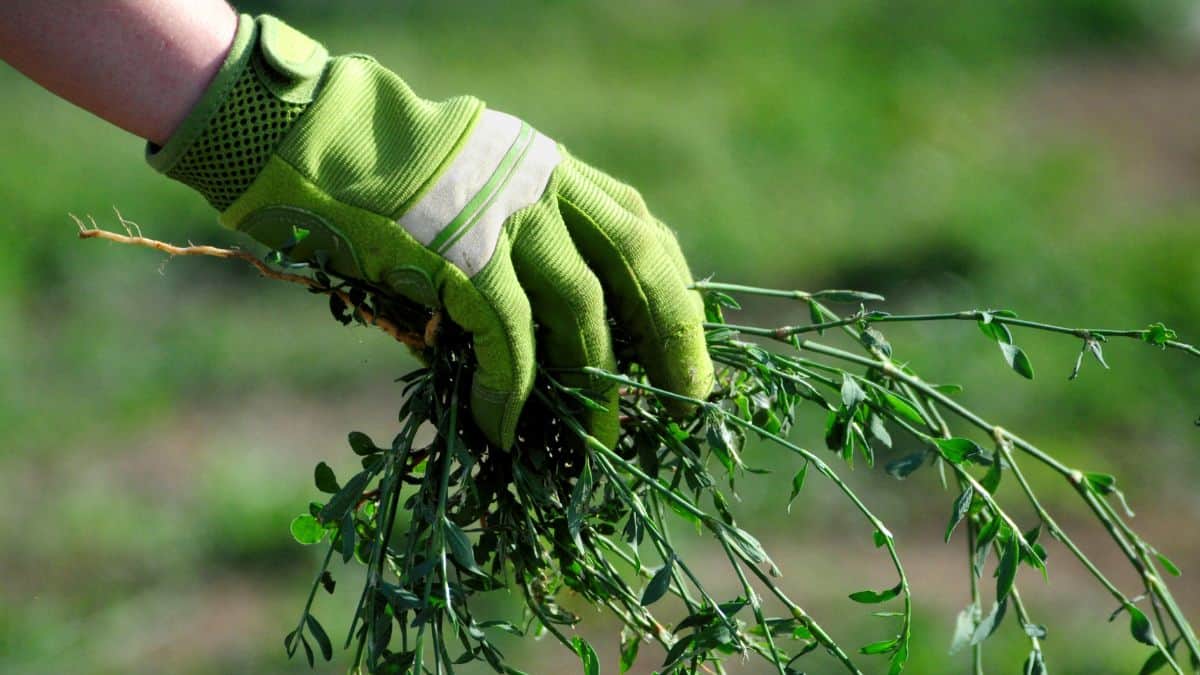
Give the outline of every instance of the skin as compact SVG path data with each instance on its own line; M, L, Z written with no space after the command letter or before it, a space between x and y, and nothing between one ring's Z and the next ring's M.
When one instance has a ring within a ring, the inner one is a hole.
M165 143L197 102L220 67L232 43L237 25L237 13L223 0L1 0L0 5L0 58L53 93L129 132L160 145Z

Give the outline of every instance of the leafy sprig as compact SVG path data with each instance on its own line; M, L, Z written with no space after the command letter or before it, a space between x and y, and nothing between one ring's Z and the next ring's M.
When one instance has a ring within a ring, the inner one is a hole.
M335 319L380 327L418 353L426 365L404 377L399 433L386 445L354 432L348 441L362 468L343 483L324 462L313 473L317 489L328 496L291 522L299 543L328 546L296 627L284 641L289 655L333 657L333 642L312 612L319 591L335 592L331 560L357 561L368 570L343 647L352 648L352 671L452 673L458 664L479 660L501 673L519 673L494 642L496 634L549 635L578 657L584 674L600 672L599 656L573 629L581 620L556 601L567 590L622 622L621 672L633 666L647 640L662 645L661 672L723 672L722 660L733 654L756 657L782 675L800 672L812 650L823 649L851 673L882 656L893 674L904 669L910 650L912 596L894 536L821 454L788 440L800 406L816 407L826 416L825 445L849 466L857 456L874 467L877 447L890 447L896 433L916 440L921 450L884 465L899 480L929 465L955 481L943 535L965 539L970 601L958 617L951 650L971 649L972 672L983 673L983 645L1007 617L1014 616L1030 642L1023 673L1045 673L1045 626L1033 620L1018 588L1026 567L1047 575L1044 534L1058 540L1116 602L1111 621L1126 615L1131 638L1152 648L1140 672L1200 666L1200 644L1166 584L1179 568L1129 526L1131 514L1114 476L1077 469L955 400L960 388L928 382L896 356L880 325L896 322L973 320L1018 375L1033 378L1032 359L1015 344L1014 329L1070 335L1083 343L1071 376L1075 378L1088 352L1107 369L1101 344L1123 337L1200 357L1199 351L1160 323L1134 330L1072 328L1030 321L1004 309L896 316L865 307L883 298L859 291L791 291L704 282L709 352L718 367L717 385L707 400L687 399L649 385L639 364L625 357L618 373L584 369L591 381L620 385L621 440L610 449L589 436L575 418L583 408L599 405L587 390L562 384L563 372L540 371L512 452L495 449L464 419L474 357L468 337L437 314L368 284L338 277L317 264L308 276L272 270L269 263L296 267L281 250L264 262L238 251L164 244L127 230L126 236L81 226L81 236L146 246L173 254L245 259L266 275L330 296ZM790 506L816 475L833 483L895 568L895 585L851 593L853 604L901 606L875 613L895 622L893 631L856 649L845 647L783 589L786 578L756 537L738 524L729 506L740 483L762 479L755 463L764 443L786 449L802 462L791 480ZM1029 465L1057 475L1089 510L1142 581L1141 593L1129 596L1079 548L1034 491L1026 472ZM727 560L741 590L736 597L719 597L675 544L671 532L682 526L703 533ZM736 295L758 295L808 304L810 324L769 328L728 323L724 315L739 308ZM508 588L523 598L523 615L515 620L477 614L482 596ZM1037 518L1022 524L995 496L1007 475ZM837 330L849 340L850 350L805 336ZM677 420L663 405L670 397L691 405L692 414ZM845 317L831 310L827 302L860 305ZM630 352L614 326L621 355ZM771 616L768 607L783 606L784 616Z

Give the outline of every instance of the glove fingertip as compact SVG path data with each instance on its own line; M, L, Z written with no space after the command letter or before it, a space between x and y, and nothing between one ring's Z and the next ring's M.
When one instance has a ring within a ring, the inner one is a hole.
M477 425L490 442L505 450L510 450L515 440L517 423L524 399L519 392L498 391L474 381L471 390L471 413Z
M663 339L663 352L667 357L657 373L651 368L651 380L659 379L662 387L679 395L700 401L705 400L712 390L714 382L714 368L708 353L702 325L687 327ZM677 399L668 399L663 402L669 413L679 417L687 416L695 410L696 403Z

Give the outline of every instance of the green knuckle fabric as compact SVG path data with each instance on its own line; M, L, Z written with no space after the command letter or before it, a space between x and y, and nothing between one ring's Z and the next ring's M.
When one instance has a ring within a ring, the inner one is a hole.
M611 291L617 320L632 331L642 364L653 382L667 389L696 399L708 395L713 381L713 368L708 356L703 329L703 301L697 292L687 290L693 281L673 235L648 213L640 196L630 188L569 156L562 167L560 203L564 219L579 250ZM668 408L681 415L692 407L677 401L665 401Z
M472 383L471 404L475 420L492 441L507 449L514 443L519 416L532 387L538 353L571 386L584 387L608 409L581 411L590 433L610 447L619 436L616 386L584 376L582 366L616 367L607 321L610 310L635 336L641 362L656 384L692 397L705 397L712 384L712 367L705 348L702 303L672 233L650 214L637 191L569 156L560 146L517 117L486 109L480 100L464 96L436 102L420 98L395 74L367 56L330 57L322 45L275 18L242 16L230 54L202 99L164 147L147 147L147 160L157 170L196 189L220 212L219 221L279 249L299 226L311 232L289 254L307 260L323 251L334 271L382 285L425 304L442 306L452 320L471 334L479 364Z

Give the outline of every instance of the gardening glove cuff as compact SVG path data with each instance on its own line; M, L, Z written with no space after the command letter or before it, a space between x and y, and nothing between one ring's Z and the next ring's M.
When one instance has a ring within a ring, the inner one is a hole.
M364 55L331 58L324 46L274 17L241 15L234 41L224 63L198 103L164 146L147 145L146 159L154 169L197 190L220 213L223 225L244 231L251 205L231 209L275 158L281 160L329 192L346 189L365 206L377 211L400 211L447 158L483 107L482 101L465 96L434 103L417 97L401 79ZM266 235L256 227L251 236Z

